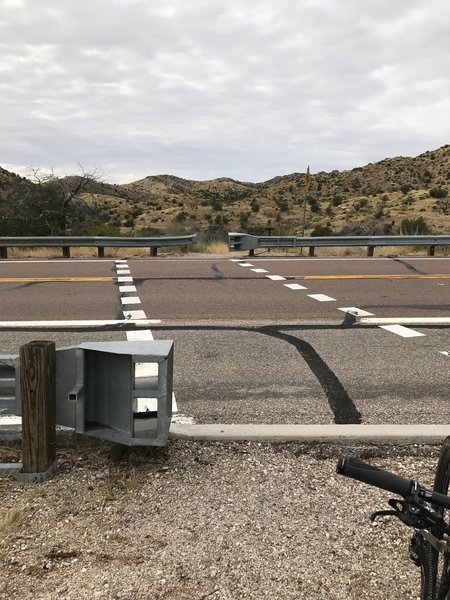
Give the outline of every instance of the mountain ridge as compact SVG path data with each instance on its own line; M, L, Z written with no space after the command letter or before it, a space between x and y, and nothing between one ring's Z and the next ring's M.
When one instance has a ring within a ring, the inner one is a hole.
M270 231L279 235L297 233L304 229L307 234L371 233L400 233L403 221L422 219L429 231L442 234L450 229L450 208L446 199L450 193L450 144L425 152L415 157L399 156L342 171L335 170L312 173L309 193L305 196L305 173L294 173L276 176L264 182L244 182L225 177L209 180L188 180L170 174L150 175L133 182L118 184L96 181L89 182L80 195L88 203L98 205L106 222L122 233L139 235L147 232L170 233L175 230L219 231L238 230L261 232ZM0 167L0 190L9 187L19 176Z

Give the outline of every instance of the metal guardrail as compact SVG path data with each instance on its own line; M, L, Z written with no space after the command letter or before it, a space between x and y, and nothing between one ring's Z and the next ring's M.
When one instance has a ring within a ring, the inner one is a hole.
M340 236L308 237L286 236L255 236L243 233L228 233L228 245L230 251L249 251L249 255L253 257L255 248L296 248L309 247L309 256L314 256L315 247L367 247L367 256L373 256L375 247L388 246L428 246L428 256L434 256L435 247L450 245L450 235L440 235L436 236L428 235L394 236Z
M135 237L77 236L45 236L23 237L0 237L0 258L8 258L8 247L59 247L63 249L63 256L70 259L70 247L97 247L99 259L104 257L104 251L105 247L115 247L138 248L146 247L150 248L152 257L157 255L157 249L162 247L183 246L196 242L196 234L189 234L191 235L167 237Z

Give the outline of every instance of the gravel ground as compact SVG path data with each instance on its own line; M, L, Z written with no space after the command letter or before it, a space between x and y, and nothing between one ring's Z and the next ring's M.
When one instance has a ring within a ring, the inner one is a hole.
M43 484L22 484L10 476L0 477L0 598L117 599L226 600L271 598L276 599L417 599L419 595L419 572L408 559L409 530L393 518L370 524L368 516L373 509L385 508L389 494L334 474L338 456L345 452L430 485L440 448L433 446L335 446L327 444L274 444L171 441L165 449L124 448L113 446L59 448L57 474ZM12 445L0 447L0 462L20 461L20 449Z

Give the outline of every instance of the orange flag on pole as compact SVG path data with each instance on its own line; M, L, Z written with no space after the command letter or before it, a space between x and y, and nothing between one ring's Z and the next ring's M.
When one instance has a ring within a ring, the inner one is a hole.
M305 193L308 193L310 186L311 175L310 174L310 168L308 164L305 181Z

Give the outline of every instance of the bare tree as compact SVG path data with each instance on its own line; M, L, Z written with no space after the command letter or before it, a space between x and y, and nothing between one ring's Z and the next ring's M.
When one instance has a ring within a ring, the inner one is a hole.
M0 206L0 234L5 235L50 235L63 236L68 234L79 222L88 217L95 207L91 207L82 199L82 193L94 190L100 181L96 171L87 172L80 166L80 174L59 179L53 172L45 173L40 168L31 168L31 179L21 179L10 186L3 194L3 200Z
M66 235L71 224L80 218L86 210L87 206L81 195L83 191L88 191L99 179L96 171L88 172L79 165L81 173L77 175L59 178L52 171L44 175L40 169L33 169L32 181L37 186L40 210L39 219L46 224L50 235Z
M441 213L445 215L449 214L450 210L450 198L448 197L443 197L436 200L435 205L439 213Z

